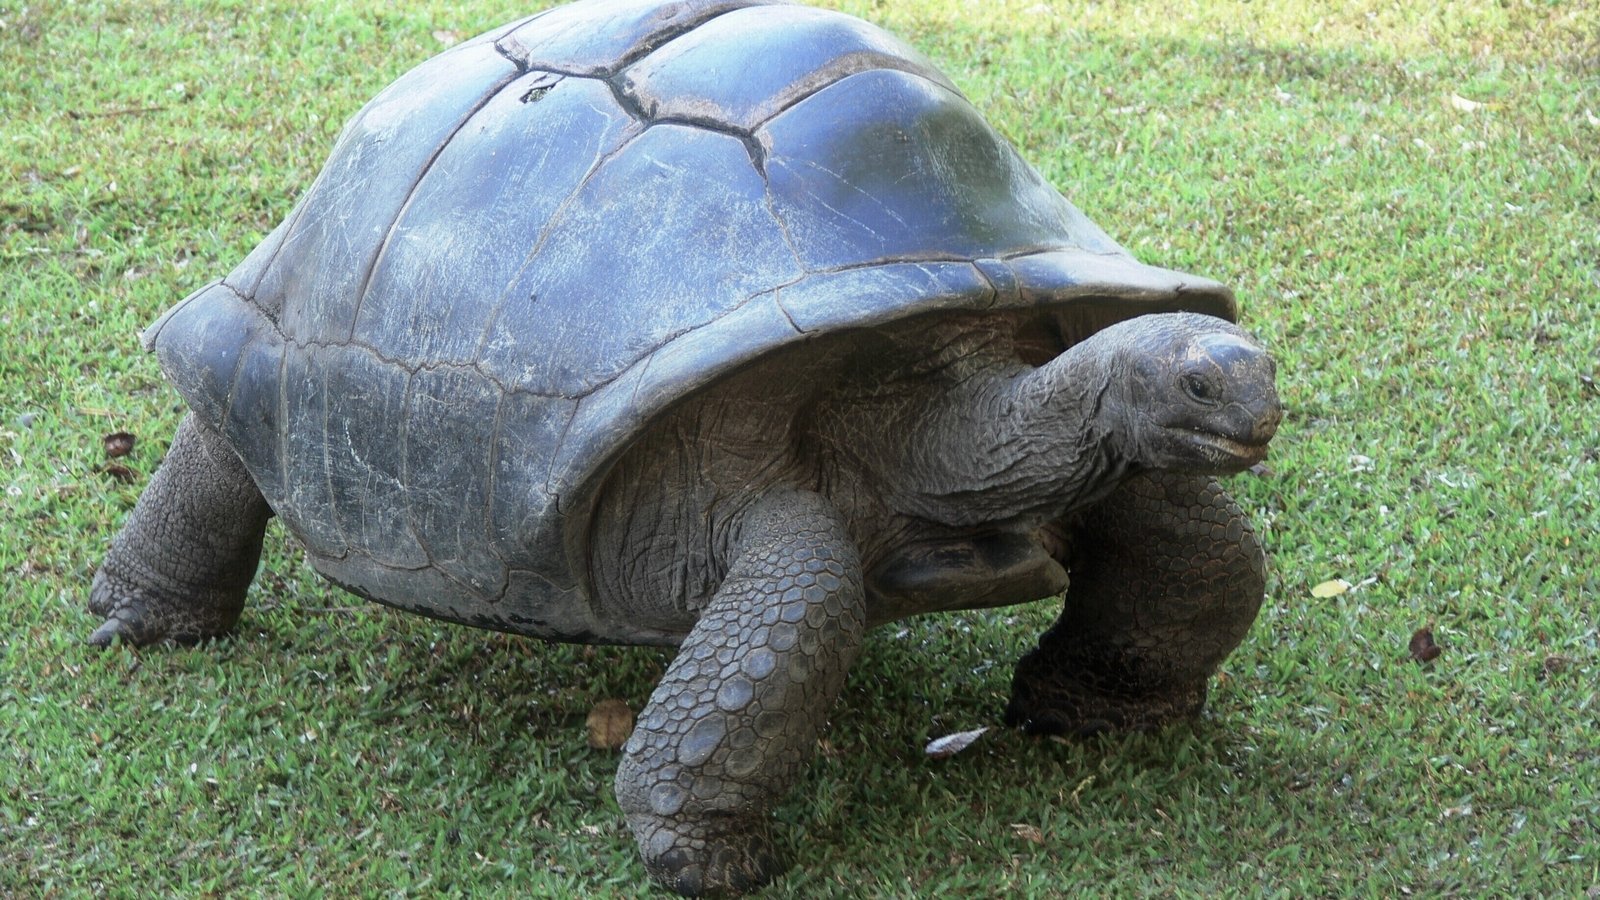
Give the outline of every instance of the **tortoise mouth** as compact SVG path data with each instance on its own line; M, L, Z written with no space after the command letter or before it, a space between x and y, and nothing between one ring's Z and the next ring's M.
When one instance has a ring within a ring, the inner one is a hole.
M1260 462L1267 457L1270 439L1257 442L1235 440L1212 432L1191 432L1186 436L1189 441L1200 448L1203 454L1219 464L1242 469Z

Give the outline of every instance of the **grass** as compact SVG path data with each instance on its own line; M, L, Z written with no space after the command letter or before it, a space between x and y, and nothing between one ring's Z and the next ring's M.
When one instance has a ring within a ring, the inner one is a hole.
M1271 545L1269 599L1249 639L1226 663L1203 721L1157 734L1062 744L997 730L949 761L923 758L928 737L998 722L1012 662L1050 618L1049 605L915 620L871 637L816 763L779 815L795 866L771 896L1052 895L1086 889L1113 895L1594 895L1600 888L1600 564L1600 16L1590 4L1509 0L1503 3L1066 3L844 2L843 7L905 35L935 59L1044 173L1141 259L1208 274L1237 286L1249 325L1276 350L1289 414L1266 476L1233 480ZM24 896L644 894L646 882L609 789L617 758L584 746L583 716L601 698L641 705L666 658L651 650L555 646L421 620L357 602L318 581L277 530L238 635L194 649L88 651L84 592L107 542L161 457L181 409L134 334L172 302L241 259L312 180L342 121L393 77L447 44L522 13L509 3L154 2L0 5L0 334L0 560L7 631L0 660L0 891ZM136 433L126 484L104 469L103 433ZM1444 653L1426 666L1407 657L1409 637L1430 626ZM1355 589L1319 600L1309 588L1336 577Z

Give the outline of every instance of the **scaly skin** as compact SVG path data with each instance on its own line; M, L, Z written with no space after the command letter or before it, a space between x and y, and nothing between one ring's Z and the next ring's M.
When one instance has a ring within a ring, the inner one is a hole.
M1069 537L1071 583L1060 620L1017 665L1005 721L1034 733L1084 735L1113 730L1148 730L1198 713L1205 702L1209 677L1249 631L1263 597L1266 571L1263 550L1244 515L1213 477L1151 472L1128 481L1078 520Z
M188 643L227 633L236 623L259 559L265 527L272 512L233 451L217 434L197 422L191 413L180 424L169 451L95 575L88 608L106 619L88 638L90 645L107 646L117 638L137 646L166 639Z
M680 893L693 896L746 891L765 883L782 870L769 832L768 811L786 794L810 756L816 737L859 649L866 622L860 563L840 517L822 497L810 493L779 491L765 498L746 515L730 572L680 650L639 719L616 777L616 792L651 876Z

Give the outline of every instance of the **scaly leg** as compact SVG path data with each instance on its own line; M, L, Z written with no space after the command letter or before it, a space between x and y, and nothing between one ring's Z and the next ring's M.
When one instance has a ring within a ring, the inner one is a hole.
M201 424L189 413L180 424L169 451L95 575L88 605L92 612L106 618L87 641L103 647L118 639L141 646L164 639L188 643L227 632L236 623L259 559L265 527L271 511L235 453L215 432Z
M750 891L782 871L770 836L768 814L796 780L859 649L865 627L864 596L858 555L837 512L817 494L785 491L765 498L745 516L727 575L642 712L617 774L616 791L651 876L684 895Z
M1262 547L1240 509L1212 477L1153 473L1133 478L1075 522L1068 536L1070 583L1061 617L1017 666L1006 721L1034 733L1083 735L1110 730L1156 728L1170 721L1198 714L1204 703L1210 676L1243 638L1255 618L1265 592L1265 560Z

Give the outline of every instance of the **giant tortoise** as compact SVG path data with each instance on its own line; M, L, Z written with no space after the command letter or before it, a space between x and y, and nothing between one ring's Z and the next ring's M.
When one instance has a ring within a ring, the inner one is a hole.
M1211 673L1244 636L1264 595L1264 554L1246 519L1215 478L1261 461L1281 417L1270 356L1237 325L1233 295L1217 282L1139 263L1043 180L925 57L877 28L842 14L761 0L585 0L512 23L445 52L397 79L349 121L323 171L286 219L237 268L176 304L143 337L191 411L94 579L89 607L105 619L90 642L194 641L227 632L238 620L270 516L280 517L322 575L360 596L440 619L558 641L677 646L624 751L615 787L650 874L684 894L746 890L781 872L766 815L798 777L868 628L912 615L1066 597L1062 616L1017 666L1006 721L1047 734L1152 727L1199 711Z

